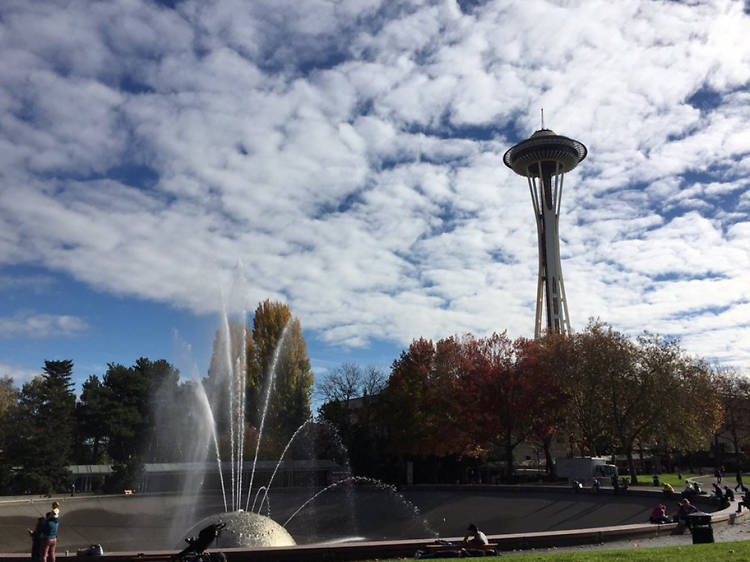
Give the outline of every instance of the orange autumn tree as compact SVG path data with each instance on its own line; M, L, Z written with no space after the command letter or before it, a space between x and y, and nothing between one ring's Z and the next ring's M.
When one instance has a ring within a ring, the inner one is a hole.
M422 338L413 341L393 364L385 393L387 406L384 410L390 438L391 451L402 457L409 456L419 457L455 455L467 454L467 445L471 440L464 435L464 425L460 417L461 410L457 406L458 379L461 367L462 345L458 338L452 337L435 342Z

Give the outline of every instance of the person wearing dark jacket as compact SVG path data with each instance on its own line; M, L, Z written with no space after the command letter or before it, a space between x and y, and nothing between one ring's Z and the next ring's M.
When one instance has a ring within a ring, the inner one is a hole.
M41 562L41 550L42 544L46 539L44 532L46 524L46 517L39 517L34 530L28 529L27 530L32 539L31 562Z
M667 509L665 504L659 504L653 509L651 514L649 518L649 523L659 524L663 524L672 522L667 515L666 510Z
M675 518L680 525L689 527L689 522L688 515L692 514L697 512L698 510L687 498L683 498L679 503L678 513Z
M746 492L745 490L742 500L738 502L737 507L737 513L740 513L742 511L742 507L750 508L750 491L747 491L747 488L745 488Z

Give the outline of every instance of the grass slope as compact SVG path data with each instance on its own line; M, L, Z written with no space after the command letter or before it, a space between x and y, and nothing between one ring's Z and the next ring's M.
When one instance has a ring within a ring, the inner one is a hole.
M719 562L750 561L750 541L742 541L665 547L619 550L585 551L571 551L548 553L507 553L499 556L476 558L486 562L593 562L607 561L646 562L701 562L714 561ZM433 561L444 561L455 560L455 558L432 558ZM378 562L396 562L395 558L390 560L381 560Z

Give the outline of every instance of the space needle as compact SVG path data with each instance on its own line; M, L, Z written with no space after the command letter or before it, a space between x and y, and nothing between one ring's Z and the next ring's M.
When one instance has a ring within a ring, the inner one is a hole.
M503 156L503 162L516 173L527 178L537 226L539 253L539 266L536 305L535 338L539 339L542 334L542 317L546 311L546 333L570 334L571 330L560 261L559 242L559 218L564 174L574 169L587 155L587 149L581 142L557 134L549 129L545 129L542 119L542 127L525 140L510 148Z

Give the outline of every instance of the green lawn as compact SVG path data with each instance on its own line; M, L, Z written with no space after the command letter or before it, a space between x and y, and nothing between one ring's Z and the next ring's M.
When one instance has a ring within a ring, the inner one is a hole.
M685 473L681 474L682 478L678 480L677 473L661 473L657 475L662 485L666 482L670 483L676 490L684 488L686 479L693 478L701 475L694 473ZM642 474L638 475L639 485L653 485L653 475L647 475Z
M549 562L553 561L574 562L588 562L611 561L656 562L677 561L681 562L730 561L750 561L750 540L741 542L728 542L667 547L620 550L586 551L570 551L541 554L535 553L505 553L501 556L483 557L476 559L488 562ZM394 559L382 559L377 562L398 562ZM433 559L428 560L440 560L447 561L456 559Z

